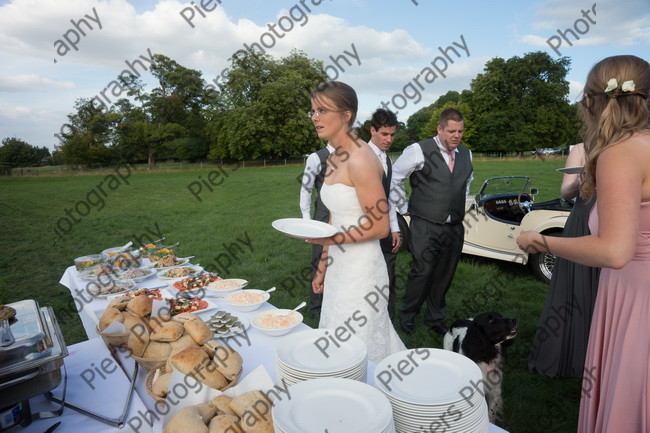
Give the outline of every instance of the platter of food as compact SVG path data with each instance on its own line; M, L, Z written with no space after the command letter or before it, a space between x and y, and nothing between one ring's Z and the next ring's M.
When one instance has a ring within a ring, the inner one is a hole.
M160 270L168 269L174 267L186 265L190 262L190 258L179 258L175 256L170 254L157 261L151 263L150 267Z
M233 292L240 290L248 285L248 281L243 279L219 279L209 284L205 287L205 291L206 295L210 296L223 297Z
M122 294L130 291L134 289L136 285L136 283L132 281L123 281L110 279L104 283L100 280L88 282L87 289L92 295L101 298L105 298L111 295Z
M108 264L104 263L99 263L79 273L79 278L86 280L93 280L98 278L101 276L112 276L116 277L117 273L116 269L112 266Z
M162 288L141 288L134 290L130 291L123 294L122 297L127 297L134 298L143 295L148 297L154 300L162 300L167 298L171 298L168 292Z
M163 280L171 280L183 278L188 277L197 276L203 272L203 267L196 265L198 266L183 266L175 267L157 272L157 277Z
M179 297L177 298L167 300L170 310L170 316L175 316L182 313L191 312L203 312L217 307L216 305L208 300L196 297L192 298Z
M252 326L256 329L268 335L275 336L280 336L288 333L297 326L302 323L303 319L302 314L294 310L280 309L268 310L257 314L251 321Z
M224 300L228 305L240 311L252 311L256 310L265 302L270 298L270 293L261 290L251 289L246 290L241 290L233 292L227 295Z
M118 278L121 280L125 280L134 281L135 283L139 283L145 280L155 274L157 272L153 269L135 268L131 268L125 270L118 274Z
M232 315L230 312L221 310L212 315L206 322L214 334L218 338L227 338L244 332L250 325L250 321L246 318Z
M204 288L213 282L217 281L222 279L215 273L204 273L199 275L187 277L172 283L173 288L179 291L189 291Z

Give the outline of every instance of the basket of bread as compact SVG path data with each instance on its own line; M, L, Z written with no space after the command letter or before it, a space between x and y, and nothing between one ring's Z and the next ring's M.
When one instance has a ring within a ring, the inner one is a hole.
M262 391L254 390L242 394L234 398L226 395L221 395L214 398L207 403L197 405L187 406L179 410L170 420L164 428L164 433L227 433L232 432L255 433L274 433L271 411L272 403ZM260 409L264 405L264 409Z
M139 329L143 327L148 327L148 323L152 308L153 303L152 299L147 296L123 296L115 298L111 301L99 320L97 327L97 333L103 338L106 343L118 346L126 346L134 328ZM120 331L116 332L111 331L116 325L110 326L116 322L122 324Z
M223 391L235 385L241 376L243 361L239 353L225 345L212 340L207 342L201 346L195 345L190 345L172 354L162 366L158 366L150 370L145 381L146 389L149 395L161 404L165 403L170 381L174 370L192 378L212 389ZM185 325L193 321L187 320Z

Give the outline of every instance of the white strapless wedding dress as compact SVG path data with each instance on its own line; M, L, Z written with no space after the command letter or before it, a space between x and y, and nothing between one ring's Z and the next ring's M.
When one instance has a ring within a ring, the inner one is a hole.
M369 359L377 363L390 354L406 349L391 323L387 310L388 288L388 277L386 265L378 240L329 246L328 265L324 283L323 300L319 328L327 328L333 331L343 327L336 332L330 332L331 338L340 338L343 342L352 334L362 339L367 346ZM354 188L345 184L337 183L332 185L323 184L320 193L321 198L331 213L332 224L340 231L351 229L366 221ZM331 342L330 347L335 348L335 344Z

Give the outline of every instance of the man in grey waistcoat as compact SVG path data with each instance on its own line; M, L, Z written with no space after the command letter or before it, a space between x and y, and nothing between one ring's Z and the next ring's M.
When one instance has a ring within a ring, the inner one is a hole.
M314 209L313 219L328 223L330 215L329 211L320 198L320 190L324 181L327 167L326 161L329 156L336 149L328 143L326 147L310 154L306 160L306 164L301 183L300 202L301 213L304 219L311 219L312 190L316 189L316 197ZM310 294L310 311L313 317L319 319L322 300L322 294L315 294L311 288L311 284L305 284ZM310 283L313 278L318 266L322 251L322 245L316 244L312 244L311 272Z
M461 255L464 238L463 220L465 211L465 204L473 172L471 151L460 142L463 133L464 121L461 112L451 108L443 111L439 118L436 136L408 146L393 166L392 187L403 212L406 202L403 181L409 176L412 191L408 204L408 212L411 217L409 247L413 256L412 268L408 276L400 314L400 323L405 332L412 334L415 330L415 317L419 314L422 304L427 302L423 320L425 324L439 334L447 332L444 323L446 312L445 296L450 286Z

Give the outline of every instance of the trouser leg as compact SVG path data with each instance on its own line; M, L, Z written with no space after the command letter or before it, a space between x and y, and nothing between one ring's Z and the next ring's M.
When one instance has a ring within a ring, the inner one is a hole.
M311 312L314 313L320 314L323 296L322 293L318 294L314 293L311 286L311 282L313 279L317 270L323 248L322 245L317 244L313 244L312 247L311 270L311 274L310 285L309 283L308 288L310 295L310 303L309 307Z
M439 225L432 228L435 233L433 237L435 240L435 255L432 259L433 264L431 286L426 299L426 310L424 316L424 322L438 322L442 323L446 315L446 295L451 285L461 255L464 236L464 230L462 224L456 224L454 225Z
M403 322L412 322L418 314L423 303L428 295L431 284L431 280L433 273L433 267L432 258L436 256L430 241L429 225L433 224L419 218L413 217L411 220L409 245L412 255L412 267L408 275L402 306L400 310L400 317Z
M389 282L388 293L388 309L389 317L392 319L395 313L396 299L396 279L395 272L396 256L398 255L390 252L385 252L383 253L387 268Z

